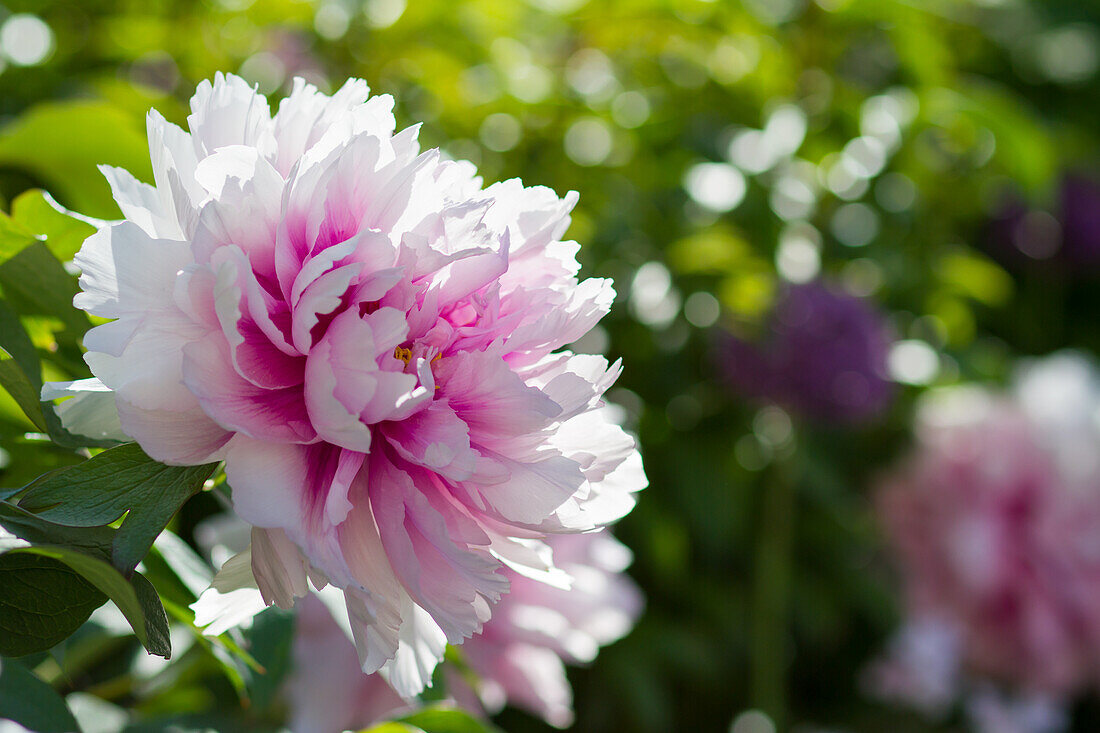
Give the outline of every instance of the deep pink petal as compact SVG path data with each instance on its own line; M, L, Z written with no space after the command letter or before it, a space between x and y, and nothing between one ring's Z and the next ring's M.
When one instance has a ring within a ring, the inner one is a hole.
M238 431L257 439L288 443L308 443L316 439L316 432L311 425L303 400L301 386L282 389L264 389L242 378L233 368L228 345L219 334L190 344L185 348L182 371L184 384L197 397L205 412L225 429Z

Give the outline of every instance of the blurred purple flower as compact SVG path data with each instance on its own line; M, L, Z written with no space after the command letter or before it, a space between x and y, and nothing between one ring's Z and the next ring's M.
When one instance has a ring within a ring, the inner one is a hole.
M846 422L858 422L872 418L888 407L894 395L894 386L886 374L886 357L893 337L883 317L867 300L838 292L820 282L789 286L781 295L769 317L766 334L757 342L750 342L730 334L720 335L716 350L719 366L728 385L739 394L755 399L774 401L811 419Z
M1040 261L1053 268L1084 268L1086 272L1100 269L1100 183L1088 176L1077 173L1068 173L1063 176L1058 189L1057 198L1051 212L1031 206L1017 195L1009 196L986 228L984 245L989 254L1008 267L1016 269L1035 266Z

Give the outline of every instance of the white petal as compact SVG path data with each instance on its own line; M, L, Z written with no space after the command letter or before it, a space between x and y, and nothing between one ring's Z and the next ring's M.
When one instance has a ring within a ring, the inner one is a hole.
M92 378L65 382L48 382L43 385L41 400L48 400L72 396L56 407L57 414L66 430L73 433L97 439L117 440L124 442L130 440L121 426L113 392L97 378Z
M400 632L400 644L394 659L382 666L381 673L399 695L409 698L419 694L425 687L430 686L435 667L442 660L446 645L446 636L429 614L406 597L402 610L403 621Z
M285 609L293 607L295 598L304 596L308 592L307 579L308 562L303 556L298 546L289 540L282 529L262 529L254 526L252 533L251 560L253 574L265 601Z

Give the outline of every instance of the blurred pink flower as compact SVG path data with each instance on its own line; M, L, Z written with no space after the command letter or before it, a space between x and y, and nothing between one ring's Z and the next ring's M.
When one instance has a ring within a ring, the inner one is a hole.
M960 667L969 679L989 680L1021 695L1039 695L1054 701L1065 700L1100 681L1100 477L1095 458L1100 439L1100 390L1095 372L1081 356L1059 353L1022 371L1012 395L998 395L976 388L960 388L933 395L922 405L917 426L918 449L883 485L876 499L880 518L901 574L910 626L934 620L950 631ZM913 684L909 697L916 702L927 686Z
M592 662L601 647L621 638L631 629L644 607L641 592L624 571L631 561L630 551L607 532L592 534L554 537L551 543L555 565L573 579L568 589L514 573L510 574L511 589L480 634L467 641L460 650L463 660L478 676L476 691L483 705L492 713L509 703L537 715L556 727L566 728L573 722L572 693L562 662L574 664ZM457 694L463 682L457 674L450 674L448 689Z
M466 641L458 651L467 670L447 667L447 691L460 706L475 712L496 712L507 703L526 709L559 728L572 724L572 695L563 664L592 662L601 648L628 633L643 608L642 594L623 570L631 560L629 550L606 532L556 537L550 541L559 570L552 577L530 578L511 570L507 573L513 588L501 601L481 633ZM379 674L365 675L357 671L354 651L348 639L320 599L311 598L302 603L294 649L295 671L287 685L291 708L291 730L295 733L315 733L364 727L395 714L407 706Z
M364 674L360 669L355 647L334 620L328 608L317 598L311 595L303 599L299 605L292 651L292 671L285 686L290 715L287 725L293 733L330 733L334 731L357 730L412 709L410 704L397 694L380 674Z
M445 645L475 635L508 585L503 563L542 562L527 545L546 534L590 531L624 515L646 482L633 440L608 418L600 398L621 371L601 358L557 350L584 335L609 309L615 294L608 280L577 280L576 243L560 241L576 199L512 180L483 189L471 163L444 161L437 150L420 152L416 126L394 134L391 96L369 97L366 83L353 79L330 98L300 80L272 117L266 100L239 78L220 75L196 89L186 132L151 111L147 124L155 186L140 183L124 170L103 168L126 220L100 227L74 259L82 272L76 306L113 321L88 331L86 359L97 379L86 382L88 400L114 399L122 429L156 459L176 465L224 460L235 511L254 527L250 554L228 567L221 590L256 582L265 602L288 607L312 585L342 588L364 671L387 667L391 682L403 695L415 694L427 683Z

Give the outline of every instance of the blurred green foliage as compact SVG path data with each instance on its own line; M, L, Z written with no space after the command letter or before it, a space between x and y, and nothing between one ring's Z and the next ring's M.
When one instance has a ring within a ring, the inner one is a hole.
M1002 267L984 244L986 225L1010 190L1049 206L1062 171L1096 168L1100 7L1070 0L747 0L743 3L693 0L129 0L6 0L0 19L0 193L12 215L0 218L0 231L46 239L53 256L69 259L86 231L57 221L32 188L44 188L63 205L92 217L118 217L96 164L119 165L148 180L143 114L151 106L182 125L194 84L218 70L238 72L277 98L297 74L331 90L353 75L394 96L402 124L423 123L421 141L477 163L487 182L508 177L582 193L569 236L581 242L585 275L615 277L621 297L602 329L583 346L625 359L626 371L613 397L640 438L652 486L616 532L637 556L631 572L649 597L646 615L628 638L603 652L593 668L573 671L579 730L724 730L743 709L758 705L788 724L865 731L929 729L915 717L868 702L859 691L858 673L896 621L893 589L869 512L866 489L876 473L905 447L913 396L930 384L1004 377L1014 358L1067 346L1098 350L1096 277L1082 268ZM938 366L907 389L887 416L860 429L800 423L778 442L762 428L757 407L724 392L711 353L712 328L754 334L782 282L819 276L873 299L889 314L896 335L931 346ZM92 623L54 652L27 663L62 693L85 692L131 710L132 730L160 730L165 725L274 731L283 713L270 681L236 665L223 644L248 644L248 634L186 644L169 664L131 666L137 644ZM71 276L44 260L21 263L0 251L0 287L19 312L48 379L88 376L77 355L83 314L38 301L72 296ZM0 440L6 459L2 483L10 488L79 457L34 438L44 426L0 394ZM166 561L154 552L147 569L177 621L192 599ZM205 493L186 504L174 528L186 539L197 521L221 508ZM543 730L536 720L509 710L497 722L509 731ZM1083 702L1074 729L1096 730L1096 704Z

